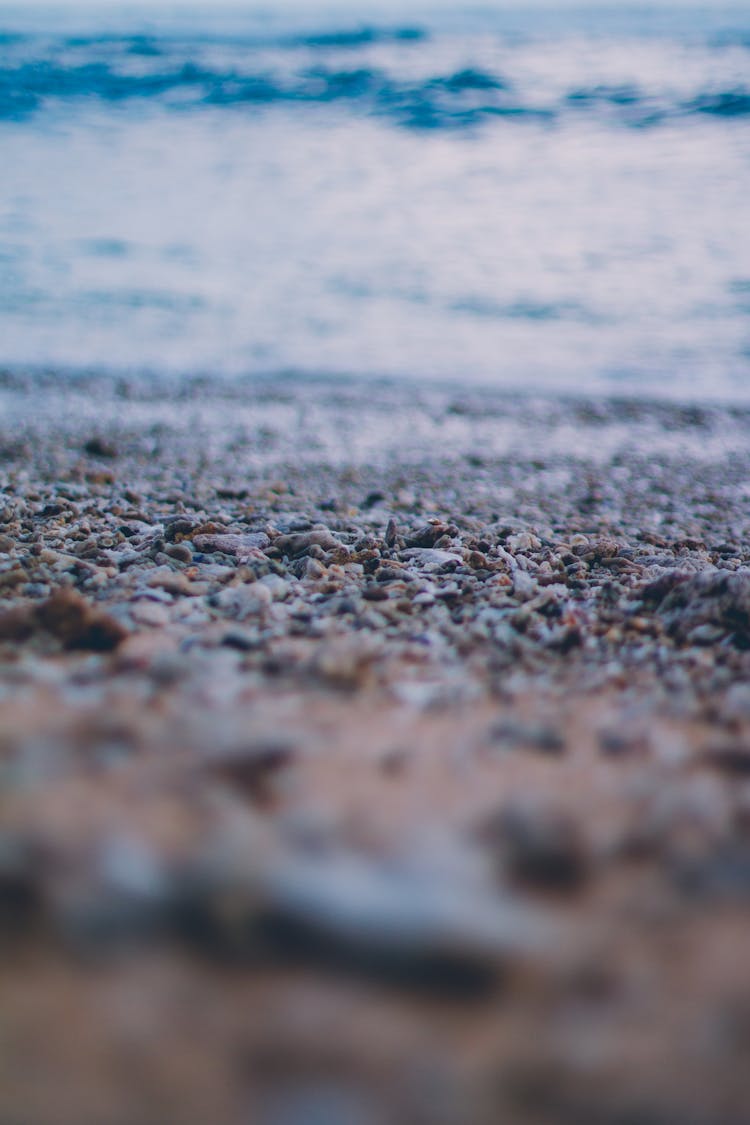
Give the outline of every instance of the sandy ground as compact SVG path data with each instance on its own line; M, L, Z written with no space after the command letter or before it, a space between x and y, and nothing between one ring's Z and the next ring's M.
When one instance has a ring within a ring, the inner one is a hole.
M477 1122L732 1125L750 1121L750 978L746 956L750 896L750 410L640 402L552 400L393 386L342 387L326 381L155 386L143 381L5 375L0 382L0 1115L1 1123L258 1122L271 1125Z

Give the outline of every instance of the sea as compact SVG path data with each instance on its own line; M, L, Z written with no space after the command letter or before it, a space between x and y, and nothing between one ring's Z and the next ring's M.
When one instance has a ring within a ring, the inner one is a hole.
M750 397L750 3L559 3L301 2L210 4L0 3L0 370L11 371L137 373L145 377L324 376L438 382L513 390L747 401Z

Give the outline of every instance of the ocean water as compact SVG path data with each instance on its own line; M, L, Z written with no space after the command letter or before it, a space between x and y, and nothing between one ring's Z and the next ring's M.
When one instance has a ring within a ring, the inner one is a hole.
M67 4L0 6L0 368L97 369L158 375L289 373L441 380L515 388L739 399L750 397L750 5L646 4L482 4L472 7L416 3L174 5Z

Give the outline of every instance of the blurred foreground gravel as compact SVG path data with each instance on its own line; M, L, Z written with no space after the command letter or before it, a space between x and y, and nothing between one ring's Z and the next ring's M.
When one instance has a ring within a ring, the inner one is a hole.
M750 894L750 409L626 401L561 400L299 380L179 384L4 374L0 388L0 1122L28 1125L247 1122L269 1125L517 1122L521 1125L739 1125L749 1120L750 981L746 956Z

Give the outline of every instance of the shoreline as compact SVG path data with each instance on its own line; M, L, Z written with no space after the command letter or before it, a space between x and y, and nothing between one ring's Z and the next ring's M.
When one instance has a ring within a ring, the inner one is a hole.
M377 402L371 385L316 382L191 387L190 393L88 377L71 385L4 375L0 387L0 902L6 914L1 1114L36 1122L276 1120L319 1104L345 1121L435 1121L437 1087L445 1123L620 1121L640 1112L656 1125L740 1123L750 1092L745 1063L750 1007L745 961L750 875L750 407L575 399L389 386ZM63 1044L61 1026L79 1029Z
M164 370L146 367L63 366L46 363L11 363L0 366L0 391L19 391L27 393L34 388L79 389L92 385L108 387L112 392L126 396L183 398L187 395L209 391L222 397L245 398L253 391L262 395L309 389L314 393L335 390L364 396L375 391L394 394L408 401L416 398L465 395L470 398L496 401L500 405L519 399L524 402L541 401L566 405L591 404L602 407L633 407L718 411L733 414L750 412L750 395L737 392L733 394L692 393L677 386L670 390L646 390L647 377L595 382L584 390L525 379L497 382L474 377L467 381L458 374L411 377L408 372L392 373L338 371L308 368L262 368L218 373L207 368Z

